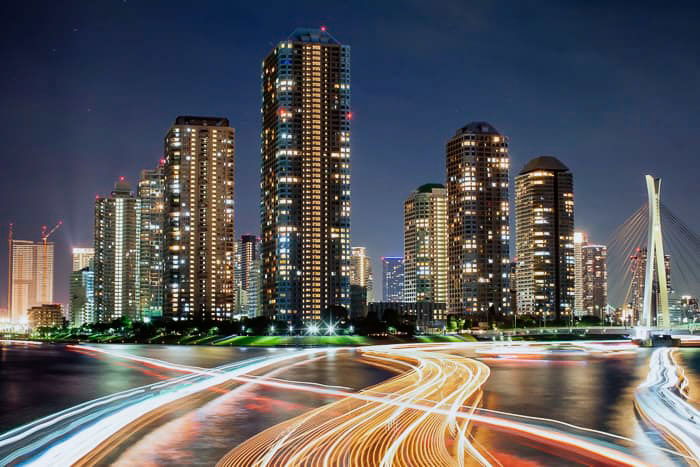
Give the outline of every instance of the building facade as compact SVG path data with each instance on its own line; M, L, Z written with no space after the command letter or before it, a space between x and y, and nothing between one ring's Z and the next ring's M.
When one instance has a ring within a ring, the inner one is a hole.
M71 326L78 327L85 325L95 323L94 286L94 272L91 266L86 266L85 268L72 272L70 286L70 298Z
M350 47L340 43L325 30L297 29L269 53L262 63L261 202L262 257L263 265L263 308L266 316L289 321L318 321L322 311L332 306L350 307L350 240L350 122L352 118L350 103Z
M404 204L404 302L426 302L446 303L448 296L448 261L447 192L442 184L427 184L421 186L408 197Z
M583 277L584 266L583 255L583 246L588 243L588 235L584 232L574 232L574 260L575 258L574 275L575 279L574 284L575 297L574 302L574 312L576 316L582 316L586 313L584 308L583 299L584 294Z
M164 169L163 171L164 160L155 169L142 171L138 185L137 194L140 212L139 267L139 313L144 318L155 318L163 315L163 307L164 287L163 283L164 265L165 186Z
M251 263L249 276L248 289L246 293L247 303L247 314L248 318L254 318L262 315L262 261L259 256Z
M644 290L647 253L647 248L637 248L630 257L630 269L632 273L632 278L628 298L626 298L627 303L627 307L624 314L625 320L636 325L640 324L643 312ZM653 275L652 290L652 322L656 324L657 311L659 307L659 301L660 297L658 275ZM667 290L670 296L672 291L671 274L671 257L667 253L664 258L666 277Z
M260 258L260 239L254 235L242 235L236 243L236 250L234 264L234 277L236 293L236 315L243 315L254 318L257 314L250 316L250 307L256 307L259 300L257 296L252 296L258 293L259 289L259 284L255 283L258 279L256 276L255 262ZM250 304L252 299L256 304Z
M383 290L383 302L404 302L404 296L403 290L404 284L404 257L382 257L382 276L383 280L382 284Z
M102 322L107 322L124 317L132 319L140 319L139 310L139 249L140 229L139 206L128 182L122 176L109 197L97 197L95 203L94 244L94 292L95 320Z
M27 314L29 327L32 329L47 327L61 327L64 323L64 319L62 307L60 304L41 304L43 305L34 306L29 309Z
M350 274L350 284L359 286L366 289L367 302L374 301L374 283L372 269L371 259L367 254L366 247L352 247Z
M47 303L53 303L54 246L52 242L47 243L13 239L10 244L8 305L10 320L16 323L26 323L29 308Z
M515 212L516 216L517 294L518 312L541 314L544 319L561 318L572 313L575 298L574 215L573 176L567 167L554 157L542 156L529 161L515 179Z
M582 276L581 289L583 314L597 316L602 320L606 318L608 285L607 278L607 248L605 245L587 244L581 247Z
M77 247L72 249L72 272L78 271L85 268L93 265L94 252L94 248Z
M509 219L509 156L507 139L487 122L473 122L457 130L456 134L447 142L446 153L448 203L449 257L449 286L448 312L461 317L471 313L497 312L506 314L510 309L508 271L510 259L509 244L510 240Z
M179 116L165 137L165 210L164 279L165 291L163 307L164 315L180 320L199 319L223 320L233 318L235 303L234 264L235 243L234 232L234 131L226 118Z

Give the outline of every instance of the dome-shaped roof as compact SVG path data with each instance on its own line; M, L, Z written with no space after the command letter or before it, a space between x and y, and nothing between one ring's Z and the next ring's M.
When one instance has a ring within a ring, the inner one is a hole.
M457 135L468 133L481 134L500 135L499 131L492 125L490 123L482 121L475 121L477 122L472 122L457 130Z
M556 158L552 156L539 156L529 161L519 173L520 174L525 174L536 170L540 170L561 171L559 172L569 171L568 167L567 167L560 161Z
M425 184L420 186L416 191L416 192L421 193L427 193L431 192L435 189L445 189L444 185L437 183L428 183L430 184Z

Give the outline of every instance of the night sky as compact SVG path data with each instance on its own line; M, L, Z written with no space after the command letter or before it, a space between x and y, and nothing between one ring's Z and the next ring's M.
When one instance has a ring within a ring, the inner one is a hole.
M380 289L379 256L402 254L402 204L407 195L420 184L444 181L444 145L460 125L485 119L510 138L513 177L529 158L546 153L560 158L574 172L577 228L589 231L593 241L605 242L616 227L646 200L642 175L650 173L663 177L662 200L696 230L700 230L698 194L699 161L697 139L700 103L700 9L695 2L554 2L426 1L404 2L244 2L102 0L78 2L1 2L0 133L0 220L5 240L8 221L16 222L16 238L39 240L41 225L65 221L57 235L55 300L67 303L71 246L91 246L94 194L109 194L118 175L135 182L141 169L153 167L161 157L163 136L178 114L227 116L236 130L236 234L259 233L259 199L260 63L267 52L296 28L326 25L330 33L352 48L352 96L354 120L352 131L352 245L365 245L375 260L375 282ZM0 248L0 303L5 303L7 258L5 248Z

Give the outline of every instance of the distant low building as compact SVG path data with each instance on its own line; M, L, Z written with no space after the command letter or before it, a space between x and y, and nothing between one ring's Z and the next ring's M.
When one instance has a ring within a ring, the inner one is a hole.
M32 307L28 310L28 320L30 329L35 329L45 327L61 327L64 323L64 319L61 304L45 304Z
M383 320L387 310L396 310L401 319L415 324L416 328L421 332L441 332L446 325L447 317L447 308L446 303L432 302L373 302L368 305L368 313L376 313L379 320Z

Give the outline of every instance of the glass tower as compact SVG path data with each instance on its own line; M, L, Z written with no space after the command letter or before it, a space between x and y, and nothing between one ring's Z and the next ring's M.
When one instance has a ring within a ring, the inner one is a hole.
M403 257L382 257L383 281L383 301L388 302L403 302L404 272L404 261Z

